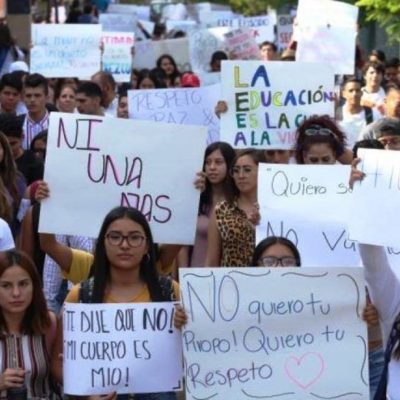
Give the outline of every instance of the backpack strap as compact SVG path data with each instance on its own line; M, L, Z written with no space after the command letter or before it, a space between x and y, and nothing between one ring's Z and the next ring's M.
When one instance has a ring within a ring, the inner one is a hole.
M176 300L174 292L173 281L171 277L169 276L161 276L160 274L159 278L159 282L161 287L162 295L164 301L174 301Z
M362 107L364 108L365 116L366 123L369 124L373 122L373 113L372 108L368 107Z
M82 303L91 303L92 301L93 289L94 285L94 281L93 277L89 279L81 282L79 290L79 302Z

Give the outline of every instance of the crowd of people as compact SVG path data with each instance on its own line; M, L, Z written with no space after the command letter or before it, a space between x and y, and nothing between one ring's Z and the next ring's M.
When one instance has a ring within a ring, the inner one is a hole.
M163 54L151 70L132 70L130 83L117 84L110 73L99 71L86 81L79 77L51 79L36 73L30 73L24 52L17 46L7 25L0 24L0 252L0 396L12 398L23 393L24 398L48 398L62 394L62 318L57 318L64 302L103 303L125 303L171 301L179 300L178 270L182 267L301 267L301 255L295 245L286 238L269 237L256 244L255 229L260 217L257 201L257 176L259 163L325 165L348 164L350 183L367 178L357 169L357 148L400 150L400 59L386 60L384 52L375 50L363 61L361 47L356 53L358 58L354 75L342 77L341 94L336 100L335 119L325 116L312 116L298 126L293 149L235 150L230 144L218 141L209 145L205 151L203 169L194 179L200 194L195 242L192 246L155 244L147 219L137 210L120 206L99 217L103 222L97 238L39 233L40 203L51 195L51 190L43 179L49 120L51 112L77 113L115 118L129 118L127 90L138 90L202 86L199 76L191 71L179 71L172 54ZM393 272L382 247L359 244L368 290L367 304L363 316L368 328L371 399L400 399L400 283ZM67 23L98 23L98 16L93 5L73 1L67 19ZM266 41L260 45L260 59L266 62L295 61L296 49L295 42L280 55L274 43ZM233 56L222 49L214 53L210 61L210 71L219 72L223 61ZM136 395L134 399L176 399L176 392ZM156 25L155 32L145 34L154 41L169 37L164 25ZM180 329L187 321L185 310L179 306L175 315L175 325ZM218 117L227 111L229 105L221 99L214 107ZM173 32L174 37L181 37L184 32ZM112 393L105 398L115 398L117 394Z

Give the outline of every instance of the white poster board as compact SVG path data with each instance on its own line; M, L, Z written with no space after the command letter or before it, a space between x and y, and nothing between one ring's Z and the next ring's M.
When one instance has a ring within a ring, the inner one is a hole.
M172 55L175 61L180 72L191 71L190 57L189 46L189 40L186 36L185 38L173 39L162 40L156 41L152 41L153 48L156 60L162 55L167 54Z
M202 71L206 72L210 71L210 64L213 53L217 51L225 51L225 46L223 37L223 33L227 33L228 29L222 28L211 28L209 29L200 29L192 30L188 33L190 52L190 60L193 71L197 72ZM215 32L222 29L223 31L222 35L216 35Z
M247 17L237 18L229 20L218 20L218 26L228 26L232 28L247 28L251 30L255 39L256 43L260 44L265 41L275 41L274 25L270 17L266 15L263 16Z
M48 182L52 195L42 203L40 223L40 231L93 237L97 237L101 223L107 213L114 207L122 205L137 208L146 216L150 224L155 242L161 243L191 244L194 240L198 209L199 193L192 184L196 174L202 168L207 132L206 127L158 123L146 121L138 121L73 114L51 113L50 119L44 179Z
M156 67L156 55L154 51L153 44L153 40L144 40L135 42L133 64L134 68L138 69L142 69L146 68L148 69L152 69Z
M217 103L220 98L220 84L210 86L195 88L160 89L150 90L132 90L128 91L128 99L129 115L131 119L146 120L179 124L186 124L206 126L208 129L208 136L207 143L211 143L219 140L219 120L216 116L214 110Z
M296 61L327 63L333 68L336 74L354 74L355 47L356 43L357 28L358 8L352 5L338 1L326 0L299 0L299 5L297 15L296 41L297 39Z
M148 20L150 19L150 6L143 5L123 4L110 4L107 9L107 13L133 14L135 14L139 19Z
M102 26L102 30L106 32L135 32L137 28L137 24L138 20L137 16L134 14L122 14L117 13L113 14L108 14L110 13L104 14L105 13L99 15L99 22Z
M400 180L400 161L399 152L394 150L386 150L358 149L358 155L361 159L361 163L356 167L367 175L361 182L355 182L352 199L352 211L349 217L348 226L351 238L360 242L370 244L400 247L399 233L398 229L400 222L400 215L398 211L398 207L400 198L399 194Z
M277 21L277 41L278 49L281 51L287 48L292 40L293 30L293 22L294 18L289 13L284 15L279 15Z
M225 42L231 58L241 60L258 60L261 58L259 48L255 40L254 35L252 31L246 28L239 28L231 31L225 34Z
M80 79L89 78L95 73L100 70L100 56L101 26L96 24L74 24L72 29L70 24L32 24L32 38L33 48L31 49L30 68L30 73L39 73L43 75L47 78L60 77L79 77Z
M134 33L112 32L103 32L102 39L103 46L102 65L102 70L112 74L116 82L129 82L131 77L132 65L132 52L134 44Z
M181 334L173 325L174 305L171 301L161 303L99 304L64 303L63 331L64 347L63 355L64 392L71 395L95 395L116 392L120 394L133 393L165 392L181 389L182 383Z
M179 270L183 304L189 316L189 320L183 331L182 337L185 362L186 388L186 400L212 398L216 400L253 398L283 398L290 400L342 397L349 393L362 399L368 399L368 346L366 325L361 316L365 301L365 287L362 268L309 268L305 269L293 268L242 268L238 269L224 268L208 269L200 268Z
M267 148L292 149L295 142L295 131L304 119L313 115L325 115L334 116L334 73L328 66L323 64L279 62L267 63L255 61L222 61L222 99L228 103L228 111L221 116L221 140L226 141L236 148Z

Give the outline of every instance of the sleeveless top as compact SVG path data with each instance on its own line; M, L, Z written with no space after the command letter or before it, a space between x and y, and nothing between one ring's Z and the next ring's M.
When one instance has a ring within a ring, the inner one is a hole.
M26 370L25 383L28 393L27 397L30 398L34 397L39 398L50 398L52 391L50 385L49 357L47 353L45 335L6 335L0 338L0 372L3 373L8 368L14 368L18 367ZM0 398L6 398L6 391L1 391Z
M236 199L234 202L223 201L218 203L215 208L216 221L222 244L222 253L220 266L225 267L233 267L250 266L255 246L255 228L248 219L246 213L238 207Z

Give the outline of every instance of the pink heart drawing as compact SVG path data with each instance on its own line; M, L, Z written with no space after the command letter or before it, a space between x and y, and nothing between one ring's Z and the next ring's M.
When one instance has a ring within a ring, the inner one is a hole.
M314 384L321 376L324 372L325 366L324 360L320 354L311 352L303 354L300 358L293 356L288 358L285 363L285 370L288 377L296 384L303 389L307 388Z

